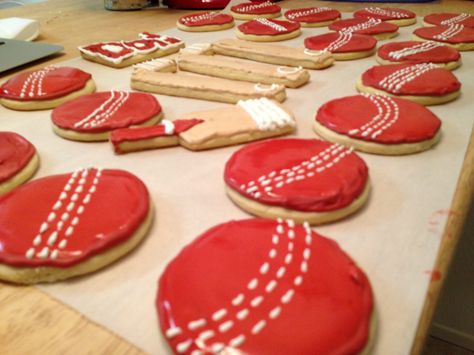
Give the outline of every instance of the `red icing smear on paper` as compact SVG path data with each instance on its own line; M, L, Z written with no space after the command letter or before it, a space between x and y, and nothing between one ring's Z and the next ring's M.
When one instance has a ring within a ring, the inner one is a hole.
M134 49L126 47L123 43L119 42L100 42L80 47L79 49L84 52L84 51L91 52L95 54L100 54L106 57L112 58L114 59L122 57L126 58L133 55ZM110 46L119 47L122 49L118 52L107 50L105 46Z
M146 93L111 91L99 92L82 96L61 105L54 109L52 113L52 121L57 126L64 129L87 133L94 133L105 132L113 129L127 127L131 125L139 125L149 120L160 113L162 110L158 101L153 95Z
M197 13L189 15L184 16L179 19L179 22L184 25L190 27L198 26L217 25L221 25L234 22L233 17L227 14L212 12L205 12L203 13Z
M374 18L379 19L383 21L394 20L414 19L417 15L413 12L405 9L397 8L375 8L376 12L371 11L366 9L362 9L354 12L353 16L356 18Z
M356 154L351 152L344 147L315 139L274 139L247 145L233 154L226 164L224 175L224 179L227 185L245 197L267 205L273 205L299 211L312 212L332 211L346 207L361 195L368 180L368 168L364 161ZM321 172L316 171L332 161L332 165ZM272 191L266 192L266 187L271 187ZM312 165L303 165L306 160ZM339 155L338 162L334 161ZM271 180L269 184L264 180ZM296 176L305 176L302 179ZM285 183L279 187L280 182ZM252 186L258 186L257 190ZM332 151L326 153L328 149ZM283 179L278 178L283 175Z
M0 97L13 100L21 101L46 100L61 97L84 88L87 82L92 79L91 75L79 69L68 67L47 67L42 69L23 72L11 78L0 87Z
M277 13L281 11L281 8L277 5L269 1L258 3L252 2L248 2L239 4L231 7L231 11L236 13L243 14L253 14L257 15Z
M300 22L311 23L323 22L338 19L341 15L339 11L335 9L316 7L306 8L294 9L286 11L284 15L288 20Z
M414 63L412 64L421 63L426 63L430 62L435 63L446 63L454 61L458 61L461 57L459 52L457 49L447 46L437 46L430 49L431 50L410 54L397 59L389 55L391 53L423 44L418 41L403 41L401 42L392 42L382 45L378 50L378 56L385 60L395 62Z
M335 53L342 53L353 52L368 51L374 49L377 43L377 40L370 36L364 35L353 34L348 42L333 50L330 50L330 52ZM305 47L311 50L323 50L327 48L332 43L338 40L342 34L337 32L331 32L326 34L318 35L306 38L304 42Z
M441 126L441 122L436 115L422 105L405 99L379 97L385 102L392 100L399 109L398 119L386 129L382 129L382 132L374 138L373 133L377 131L381 127L376 128L372 124L369 135L363 135L364 130L360 128L370 122L377 116L379 112L376 105L368 98L364 95L355 95L332 100L320 107L315 118L319 123L333 131L361 140L385 144L398 144L419 142L433 138L439 130ZM385 113L387 113L387 109L382 102L380 106L384 109L383 113L375 123L382 121ZM394 107L389 105L391 112L386 122L389 122L394 116ZM375 94L371 97L377 97Z
M241 32L245 34L258 35L279 35L289 33L297 30L300 28L300 24L297 22L293 22L281 20L267 19L257 19L245 22L239 25L238 28ZM284 28L278 29L274 28L271 24L278 27L282 26Z
M430 281L433 282L439 281L442 277L442 273L436 270L428 270L424 272L429 275L430 275Z
M356 30L351 32L358 34L375 35L385 33L390 33L398 31L398 26L394 25L395 24L387 23L382 21L382 22L373 25L365 29ZM329 29L335 31L340 31L345 30L350 27L366 23L371 19L359 18L351 18L349 19L340 20L334 22L328 26Z
M424 18L424 22L434 25L438 26L443 25L441 22L446 21L448 21L461 15L460 13L435 13L427 15ZM460 20L452 22L455 23L463 25L469 27L474 27L474 16L470 15L469 16L462 18L458 19Z
M180 43L184 42L180 39L175 37L172 37L163 35L146 32L141 32L138 36L144 39L148 39L159 40L163 41L167 43L174 44Z
M174 352L179 353L178 348L188 355L197 349L207 354L223 348L223 353L258 355L291 354L305 355L322 354L358 354L367 346L373 305L373 298L370 284L365 274L335 242L299 225L262 219L249 219L229 222L214 227L204 233L181 251L175 259L170 262L160 278L156 303L161 329ZM306 265L306 273L301 270L303 261ZM291 262L284 261L291 254ZM294 284L298 276L302 282Z
M474 28L464 27L460 32L449 38L445 39L435 37L449 29L449 26L433 26L431 27L427 27L417 28L413 33L417 36L424 39L453 44L466 43L470 43L474 42Z
M0 132L0 183L4 182L20 172L30 161L33 157L36 151L35 147L27 140L18 134L11 132Z
M393 90L387 90L381 86L380 82L389 75L404 68L408 67L412 64L395 64L391 65L383 65L370 68L362 74L362 83L366 86L374 87L375 88L399 95L415 95L442 96L456 91L461 88L461 84L450 70L439 68L434 68L428 71L403 85L399 91L395 93Z
M129 239L145 220L149 209L149 198L146 186L135 176L125 171L117 170L104 170L100 172L96 169L88 169L87 177L77 173L74 182L70 181L72 174L54 175L34 180L8 193L0 198L0 243L3 247L0 251L0 262L17 267L34 267L43 266L66 267L75 265ZM46 247L48 252L44 258L38 256ZM70 190L65 189L69 181ZM57 238L52 242L54 232ZM66 246L60 243L66 239ZM84 201L89 193L89 201ZM58 222L64 223L60 229ZM57 252L56 259L51 258ZM96 189L91 192L93 185Z

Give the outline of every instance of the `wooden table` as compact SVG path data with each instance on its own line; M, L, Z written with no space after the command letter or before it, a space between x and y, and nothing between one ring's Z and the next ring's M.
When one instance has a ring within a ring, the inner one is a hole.
M78 349L82 353L109 353L128 354L143 353L141 350L108 330L89 320L76 311L54 299L35 288L0 284L0 350L2 354L22 354L37 353L54 354L71 353L71 349ZM41 24L41 35L37 41L64 45L65 49L63 53L39 62L27 68L42 67L78 56L77 46L98 41L125 39L145 28L158 32L174 26L177 19L190 11L163 9L154 9L126 12L113 12L104 10L101 0L50 0L43 3L2 10L0 18L13 17L25 17L39 20ZM412 353L417 355L421 352L441 289L462 229L469 207L474 195L474 133L473 131L456 189L434 270L440 270L441 279L433 278L427 294ZM473 12L473 2L458 0L445 0L426 4L406 4L397 6L412 10L421 15L436 11ZM320 6L330 6L343 11L352 11L367 6L369 3L330 3L321 1L299 0L291 0L291 7ZM26 66L6 72L1 76L3 80L26 68ZM288 7L289 1L282 1L282 7Z

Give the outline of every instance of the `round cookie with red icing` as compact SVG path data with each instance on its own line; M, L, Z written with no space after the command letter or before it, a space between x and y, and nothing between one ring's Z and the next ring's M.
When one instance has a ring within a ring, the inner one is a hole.
M474 16L467 13L433 13L425 16L423 19L425 25L443 26L447 26L457 24L462 25L468 27L474 27Z
M316 115L313 127L316 133L323 138L329 141L353 147L358 150L370 153L388 155L399 155L415 153L429 149L439 141L441 122L437 116L423 106L411 101L382 95L360 94L331 100L320 107Z
M202 13L197 13L181 17L177 22L177 28L189 32L203 32L224 30L230 28L234 26L234 18L230 15L222 13L214 12L206 12Z
M261 217L276 218L291 218L299 222L306 221L312 224L319 224L338 220L355 212L363 206L369 196L369 182L367 165L359 156L343 146L315 139L274 139L247 145L233 154L226 164L224 176L227 192L232 201L247 212Z
M243 20L249 20L257 18L275 18L281 16L281 8L277 5L270 1L266 1L264 2L246 2L242 3L232 6L230 12L232 16L236 19Z
M352 18L348 19L345 19L334 22L327 27L331 30L338 31L351 32L357 34L361 34L373 36L375 39L380 40L388 39L394 37L398 35L398 26L390 23L385 22L379 19L369 18Z
M79 69L70 67L55 67L49 66L38 70L26 71L21 73L13 77L0 86L0 104L8 108L16 110L35 110L50 109L75 98L95 91L95 84L91 75Z
M375 51L377 40L370 36L366 35L355 34L350 32L331 32L306 38L304 42L305 47L309 51L319 52L322 51L331 53L335 60L352 60L367 57L375 53Z
M402 41L400 42L390 42L383 45L378 49L376 57L377 62L384 65L386 64L407 63L411 64L426 63L434 63L441 67L451 70L455 69L461 65L461 55L457 49L432 41L421 42L417 41Z
M341 14L338 10L327 7L312 7L308 8L293 9L289 10L284 13L285 18L291 21L295 21L299 22L302 27L322 27L327 26L333 22L340 19Z
M469 51L474 50L474 28L467 27L457 24L454 24L446 26L438 26L418 28L413 33L415 40L428 41L434 41L451 46L461 51Z
M416 23L416 14L409 10L398 8L387 8L373 7L369 7L354 12L354 18L372 18L379 19L385 22L391 23L401 27L404 26L408 26Z
M257 18L257 19L245 22L239 25L236 30L236 36L240 39L252 41L263 42L281 41L297 37L301 34L300 25L298 22L294 22L282 20L278 20L262 18Z
M220 224L206 231L178 254L168 265L160 278L156 303L161 330L174 353L199 354L295 354L302 355L325 354L368 354L375 335L375 305L370 283L366 275L344 251L335 242L312 231L308 224L300 225L288 220L247 219Z
M432 63L422 63L420 64L399 64L375 66L365 71L358 80L356 86L360 92L375 94L380 94L403 98L425 105L433 105L440 104L454 100L460 95L461 84L451 71L439 67Z
M39 166L39 158L35 148L30 142L20 135L13 132L4 132L0 131L0 195L6 193L25 182L33 176Z
M53 110L52 115L52 123L54 132L60 136L67 139L82 141L101 141L108 140L110 132L115 129L133 126L150 126L159 122L162 118L162 110L158 101L153 95L146 93L119 91L109 91L105 92L99 92L81 97L60 106Z
M88 273L99 269L121 257L136 246L143 238L151 225L153 214L149 194L145 185L135 176L125 171L89 168L77 170L73 173L49 176L35 180L16 189L0 198L0 242L2 246L0 253L0 279L12 282L26 284L41 282L50 282Z

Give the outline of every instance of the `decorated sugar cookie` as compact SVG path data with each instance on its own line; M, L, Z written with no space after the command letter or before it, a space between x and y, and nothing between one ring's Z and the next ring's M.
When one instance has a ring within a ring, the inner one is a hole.
M160 105L156 98L151 94L122 91L109 91L105 92L99 92L81 97L57 107L52 113L53 130L59 135L67 139L83 141L95 141L108 140L110 130L131 126L142 126L155 124L161 120L162 116L162 110Z
M435 105L451 101L457 98L460 94L461 83L457 79L449 70L439 67L432 63L423 63L421 64L400 64L375 66L364 72L357 82L357 89L362 92L388 95L411 100L424 105Z
M235 19L244 20L249 20L257 18L275 18L281 16L281 8L277 5L270 1L260 2L261 3L253 2L245 2L231 7L230 13Z
M455 69L461 65L461 57L459 52L457 49L432 41L421 42L417 41L402 41L400 42L390 42L383 45L378 49L376 60L381 64L386 64L407 63L411 64L426 63L434 63L441 67L451 70Z
M299 36L301 32L299 23L295 22L262 18L257 18L257 19L246 22L238 26L236 30L236 36L241 39L246 40L260 42L267 42L287 40Z
M75 98L95 91L95 84L90 74L76 68L68 67L57 67L49 66L38 70L26 71L14 76L0 86L0 104L8 108L16 110L35 110L50 109Z
M30 142L20 135L13 132L0 131L0 195L6 193L25 182L32 177L38 168L39 164L39 158L35 148Z
M469 51L474 50L474 27L468 27L458 24L451 24L447 26L438 26L418 28L413 32L415 40L430 41L434 41L451 46L461 51Z
M330 52L335 60L350 60L362 58L372 55L375 51L377 40L371 36L355 34L351 32L331 32L324 34L318 35L306 38L304 44L308 53L321 51L324 52Z
M365 152L378 154L395 155L409 154L427 150L439 141L441 122L437 116L423 106L411 101L382 95L363 94L350 96L329 101L319 108L316 117L313 128L318 135L331 142L344 144Z
M149 229L152 219L152 207L147 189L143 182L130 173L119 170L105 170L91 168L78 170L69 174L55 175L37 179L14 190L0 198L0 243L3 247L0 251L0 279L12 282L25 284L41 282L50 282L88 273L99 269L121 257L137 245Z
M372 18L379 19L386 22L394 24L398 26L407 26L416 23L416 14L409 10L398 8L387 8L373 7L369 7L354 12L354 18Z
M293 354L304 355L341 353L342 348L346 354L369 354L375 331L374 300L369 280L365 274L335 242L312 231L307 224L299 225L290 220L247 219L220 224L205 232L184 249L168 265L160 278L156 303L161 331L175 354Z
M230 28L234 26L234 18L230 15L222 13L214 12L206 12L202 13L197 13L181 17L177 22L177 28L184 31L193 32L198 32L215 31L222 30Z
M434 13L424 16L423 20L426 25L447 26L457 24L462 25L468 27L474 27L474 18L471 14L465 13Z
M385 22L379 19L371 18L352 18L348 19L345 19L334 22L327 27L331 30L338 31L351 32L357 34L361 34L373 36L377 40L389 39L398 35L398 26L390 23Z
M312 224L320 224L340 219L359 210L367 200L369 192L368 169L365 163L360 157L344 146L314 139L274 139L247 145L233 154L226 164L224 176L227 192L232 201L247 212L261 217L278 218L292 218L298 221L307 221Z
M305 8L295 9L289 10L284 13L285 18L291 21L295 21L299 22L302 27L322 27L327 26L334 21L340 19L341 14L338 10L327 7L311 7L309 8Z

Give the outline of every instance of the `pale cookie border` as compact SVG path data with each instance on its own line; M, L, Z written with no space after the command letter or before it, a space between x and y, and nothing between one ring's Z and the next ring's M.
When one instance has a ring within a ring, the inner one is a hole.
M327 223L342 219L356 212L364 206L369 198L370 186L370 181L367 179L364 189L360 195L347 206L337 210L321 212L306 212L288 209L279 206L271 205L267 205L245 197L235 190L226 184L225 187L226 192L231 201L246 212L259 217L274 219L280 218L291 219L298 223L308 222L312 225L318 225Z
M96 90L96 86L94 81L91 77L86 83L84 87L78 90L72 92L68 94L57 98L46 100L22 100L24 101L2 98L0 98L0 104L10 109L14 110L23 111L27 111L42 110L54 108L64 103L72 100L78 97L88 94L92 93Z
M317 22L303 22L295 21L300 23L301 27L310 28L324 27L328 26L334 22L337 21L341 20L341 18L340 16L332 20ZM288 21L294 21L296 20L291 20L285 17Z
M179 140L178 136L172 135L174 136L166 136L156 137L138 140L126 140L122 142L115 144L111 142L114 152L116 155L147 150L165 148L170 147L174 147L179 145Z
M230 11L230 15L235 18L233 19L240 20L251 20L259 18L264 18L268 19L277 18L281 16L282 16L281 11L280 9L278 12L259 14L244 14L235 12L231 10Z
M347 52L335 53L331 52L332 55L336 61L346 61L360 59L368 57L373 55L376 51L376 46L373 47L375 48L365 51Z
M469 42L453 43L455 44L441 41L437 41L433 39L427 39L420 37L415 34L412 34L412 38L417 41L424 42L428 41L432 41L445 45L452 47L460 51L473 51L474 49L474 42L470 43Z
M246 34L242 32L236 27L235 33L236 37L240 39L255 42L275 42L282 41L290 39L295 38L301 35L301 29L299 28L293 31L284 34L278 35L260 35Z
M36 151L26 165L17 173L11 177L7 180L0 183L0 196L10 191L24 183L30 179L37 171L39 167L40 163L39 155Z
M386 20L383 22L394 24L400 27L410 26L411 25L416 24L417 20L416 15L415 17L406 19L400 19Z
M187 26L179 22L179 19L176 23L176 27L180 30L187 32L207 32L225 30L234 27L235 23L234 21L227 23L226 23L219 25L214 25L192 26Z
M361 140L363 139L352 138L346 135L338 133L326 127L316 120L313 122L313 131L323 139L335 143L339 143L348 147L352 147L356 150L368 153L382 155L403 155L419 153L429 149L438 143L441 138L441 130L438 130L433 138L413 143L387 144L379 143Z
M149 196L149 210L145 219L133 233L130 238L111 248L103 252L93 255L80 263L69 267L54 267L50 266L30 267L17 267L8 265L4 263L0 263L0 279L6 281L21 284L29 284L58 281L90 273L98 270L112 263L126 254L136 247L144 238L151 227L154 216L154 206Z
M438 63L430 62L441 68L447 69L452 71L458 68L462 65L462 61L460 57L460 59L456 61L447 62L443 63ZM375 56L375 60L376 60L378 64L382 65L401 64L413 64L413 62L409 61L391 61L383 59L377 54ZM425 62L428 63L429 61Z

